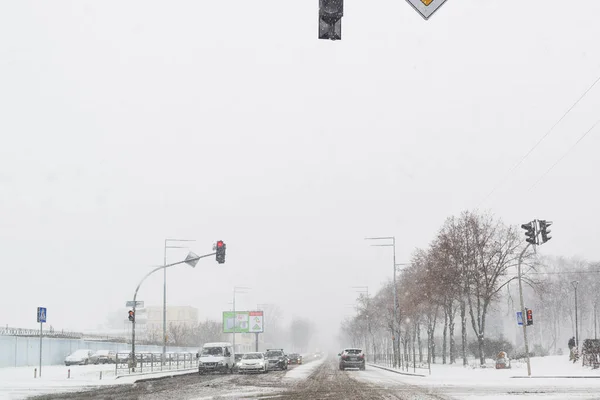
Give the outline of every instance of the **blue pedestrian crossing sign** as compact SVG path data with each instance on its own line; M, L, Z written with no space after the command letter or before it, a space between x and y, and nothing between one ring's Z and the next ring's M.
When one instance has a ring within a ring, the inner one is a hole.
M46 321L47 313L47 309L44 307L38 307L37 310L37 322L40 323L45 323Z
M517 315L517 321L518 325L523 325L523 323L522 312L518 312L516 313Z

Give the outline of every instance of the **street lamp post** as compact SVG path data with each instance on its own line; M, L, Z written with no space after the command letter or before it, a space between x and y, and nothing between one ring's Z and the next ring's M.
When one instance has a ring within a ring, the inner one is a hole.
M594 305L594 339L597 340L597 300L595 300Z
M155 268L144 276L137 286L134 293L133 302L133 310L132 333L132 347L131 354L130 365L132 365L132 369L135 373L135 367L137 363L135 355L135 343L136 317L136 304L137 295L142 283L152 274L162 269L165 269L177 265L183 264L185 263L193 267L195 267L199 259L211 256L217 253L212 253L198 256L190 252L185 260L170 264L160 266Z
M575 336L576 340L575 341L577 349L579 344L578 337L578 302L577 293L578 281L573 281L571 282L574 288L575 292Z
M369 290L368 286L354 286L351 288L355 289L359 289L355 291L362 294L366 294L366 311L367 327L368 333L372 335L372 334L369 311L370 313L370 303ZM373 337L373 342L373 362L375 362L375 342ZM365 340L365 346L368 353L368 340Z
M237 319L235 301L237 292L238 293L247 293L246 290L252 289L248 287L235 286L233 290L233 310L234 320L232 337L233 337L232 341L233 347L233 352L234 358L236 353L235 343L237 327Z
M401 353L400 355L401 361L400 366L402 367L403 359L404 361L404 366L408 372L409 368L409 362L408 358L410 357L410 349L408 348L404 348L404 357ZM412 263L397 263L395 264L396 270L397 273L400 268L399 267L405 266L412 265ZM408 340L409 339L408 328L407 329L407 335L406 339ZM415 334L416 336L416 331Z
M166 360L167 334L167 311L166 288L166 268L164 268L163 297L163 338L162 363L164 364ZM169 243L174 242L193 242L196 240L182 239L165 239L164 244L164 258L163 265L166 266L167 264L167 249L178 248L187 248L187 246L183 246L169 245Z
M255 311L263 311L263 334L265 330L265 325L266 319L264 315L264 311L263 307L268 306L272 306L272 304L268 303L264 303L266 304L257 304L257 310ZM255 346L255 351L259 353L259 332L256 332L256 338L255 336L256 341ZM263 337L263 343L264 341L264 335Z
M365 238L365 240L391 240L392 243L372 245L374 246L393 247L393 297L394 305L392 322L391 326L392 332L392 340L394 360L394 367L396 367L398 363L398 353L397 344L395 326L397 319L397 311L398 305L397 296L396 273L396 248L395 246L396 242L394 236L388 237L373 237Z

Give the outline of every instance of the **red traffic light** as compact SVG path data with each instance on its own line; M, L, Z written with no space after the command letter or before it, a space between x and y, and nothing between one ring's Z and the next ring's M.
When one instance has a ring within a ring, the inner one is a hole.
M222 241L218 241L217 243L217 247L223 247L224 242Z

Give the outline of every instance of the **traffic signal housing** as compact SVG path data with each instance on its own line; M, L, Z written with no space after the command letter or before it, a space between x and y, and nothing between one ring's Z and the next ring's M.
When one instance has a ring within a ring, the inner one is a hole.
M135 315L133 310L129 310L128 315L128 317L129 321L134 322L135 320Z
M540 227L540 231L541 235L542 243L545 243L552 238L552 237L548 234L552 232L547 228L553 223L551 221L541 220L540 222L539 220Z
M319 39L332 40L341 40L341 20L343 16L343 0L319 0Z
M527 326L529 326L533 325L533 317L531 308L526 310Z
M527 242L531 244L536 245L537 243L537 235L536 230L535 221L534 221L521 225L521 228L525 229L526 241Z
M216 244L216 261L220 264L221 264L225 263L226 245L222 240L218 240Z

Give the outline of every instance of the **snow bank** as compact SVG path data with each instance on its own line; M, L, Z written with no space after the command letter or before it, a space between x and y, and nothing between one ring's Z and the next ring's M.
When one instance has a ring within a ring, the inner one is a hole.
M77 391L84 389L90 389L104 385L131 384L137 380L149 378L188 373L192 370L167 371L149 374L120 376L116 379L114 365L89 365L85 366L42 366L42 377L34 378L34 367L0 368L0 400L9 399L13 400L22 399L37 395L62 392ZM67 377L70 368L70 378ZM102 372L102 379L99 378Z

